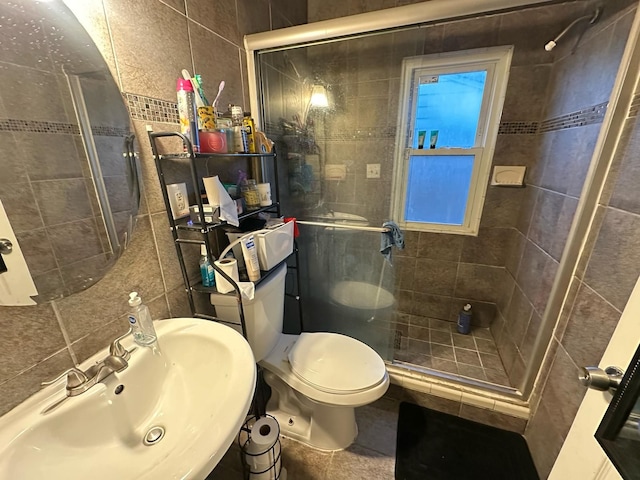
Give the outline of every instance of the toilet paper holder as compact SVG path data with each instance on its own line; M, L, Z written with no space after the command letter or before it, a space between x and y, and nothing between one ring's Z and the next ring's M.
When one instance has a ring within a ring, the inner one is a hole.
M252 416L244 423L238 436L244 475L244 479L255 480L286 480L287 476L286 469L282 467L280 435L280 428L278 422L273 416L266 414L261 416Z

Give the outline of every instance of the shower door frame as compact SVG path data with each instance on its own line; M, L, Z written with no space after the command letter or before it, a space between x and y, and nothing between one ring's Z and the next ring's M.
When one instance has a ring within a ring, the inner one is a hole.
M611 94L609 104L598 137L576 211L559 266L542 319L541 327L535 342L531 361L527 367L522 384L515 389L501 386L492 391L528 402L537 380L541 376L543 363L568 292L570 284L591 228L604 182L610 167L633 95L637 78L634 72L640 71L640 9L637 9ZM262 126L262 111L261 96L258 84L260 73L257 57L258 51L280 50L288 48L298 48L311 44L362 34L426 23L484 14L516 10L522 7L553 3L547 0L490 0L480 3L473 0L432 0L427 3L414 4L259 33L245 36L244 41L247 57L248 81L251 111L258 127Z

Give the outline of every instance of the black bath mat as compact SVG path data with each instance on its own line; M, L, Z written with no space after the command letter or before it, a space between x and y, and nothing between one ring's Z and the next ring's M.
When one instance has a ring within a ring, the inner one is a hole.
M395 475L395 480L502 480L539 480L525 440L521 435L408 403L402 402L399 410Z

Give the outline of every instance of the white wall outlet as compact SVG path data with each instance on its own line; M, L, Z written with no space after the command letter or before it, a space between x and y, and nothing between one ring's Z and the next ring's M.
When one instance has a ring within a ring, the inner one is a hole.
M379 163L377 164L367 164L366 177L367 178L380 178L380 165Z

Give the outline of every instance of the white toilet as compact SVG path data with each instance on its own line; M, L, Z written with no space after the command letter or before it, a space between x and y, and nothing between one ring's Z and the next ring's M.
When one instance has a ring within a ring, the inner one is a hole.
M272 389L272 395L267 406L268 412L278 420L283 435L298 440L315 448L329 451L347 448L357 437L357 428L354 409L379 399L388 389L389 377L383 360L372 348L359 341L347 336L331 333L303 333L299 335L282 334L286 269L284 264L257 286L253 301L243 301L245 320L248 338L256 360L265 369L265 380ZM240 325L236 297L212 294L211 301L219 318Z

